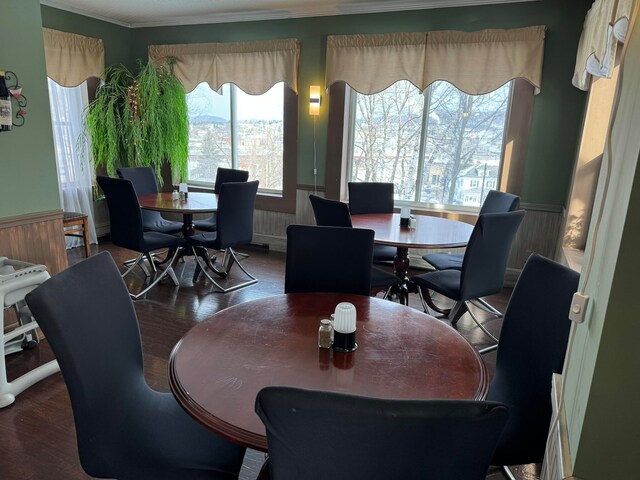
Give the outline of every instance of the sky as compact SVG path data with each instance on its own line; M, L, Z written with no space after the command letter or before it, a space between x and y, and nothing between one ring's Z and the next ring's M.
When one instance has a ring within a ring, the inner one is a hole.
M236 105L238 120L256 119L261 120L282 120L283 112L283 83L278 83L263 95L249 95L243 92L240 88L236 88ZM230 120L230 85L225 83L220 94L211 89L207 83L200 83L192 92L187 95L187 100L190 116L209 115Z

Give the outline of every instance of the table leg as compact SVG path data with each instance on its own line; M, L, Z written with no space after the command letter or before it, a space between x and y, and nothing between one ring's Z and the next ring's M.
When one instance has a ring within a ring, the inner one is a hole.
M186 237L193 236L195 233L195 226L193 223L193 214L188 213L184 213L183 216L183 223L182 232L185 238Z
M408 286L409 281L407 275L410 263L408 255L408 247L397 247L397 251L394 260L394 268L396 276L400 278L402 282L399 286L391 291L398 296L398 301L404 305L408 305L408 295L409 291Z

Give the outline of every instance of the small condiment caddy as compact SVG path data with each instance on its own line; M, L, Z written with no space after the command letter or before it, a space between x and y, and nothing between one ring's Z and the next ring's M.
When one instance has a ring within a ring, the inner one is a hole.
M318 335L318 346L321 348L332 348L336 351L343 352L352 352L356 350L357 344L355 340L356 322L356 310L354 305L348 302L341 302L336 307L334 314L332 314L332 320L326 319L321 320Z

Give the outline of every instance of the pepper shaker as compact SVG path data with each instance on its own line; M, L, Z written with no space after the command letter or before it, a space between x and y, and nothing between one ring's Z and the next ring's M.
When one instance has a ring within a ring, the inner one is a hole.
M332 341L333 331L330 320L324 318L321 322L318 333L318 348L331 348Z

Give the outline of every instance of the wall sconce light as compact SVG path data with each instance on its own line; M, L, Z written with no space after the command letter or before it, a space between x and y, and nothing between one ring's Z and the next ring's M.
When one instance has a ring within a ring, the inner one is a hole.
M320 107L321 99L320 90L320 86L316 86L312 85L310 88L310 98L309 111L309 115L314 116L318 116Z

